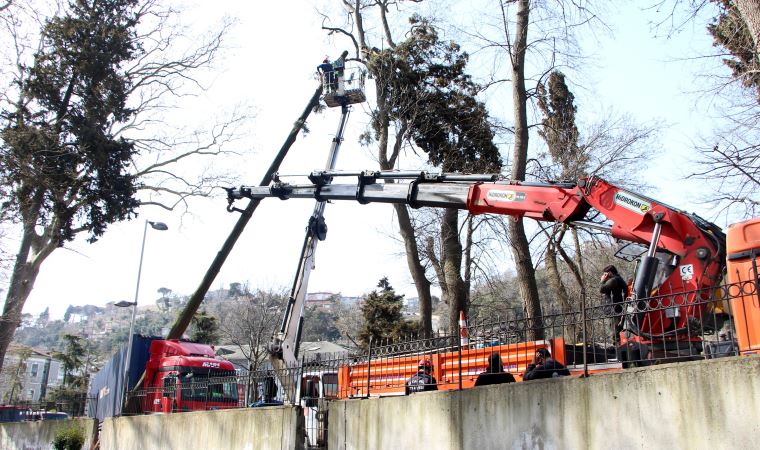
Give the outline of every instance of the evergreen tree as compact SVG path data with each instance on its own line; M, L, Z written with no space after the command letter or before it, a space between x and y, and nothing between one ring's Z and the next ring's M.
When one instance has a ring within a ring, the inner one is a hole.
M715 40L715 45L723 47L731 54L722 60L732 71L733 77L741 82L744 87L755 90L760 103L760 56L750 28L743 16L735 0L712 0L719 5L719 16L708 26L708 30Z
M0 359L17 325L11 320L21 309L32 288L41 263L51 253L82 230L89 232L91 242L102 235L108 224L131 217L139 202L134 196L138 184L128 170L134 154L134 143L113 136L113 124L128 120L133 114L126 101L131 87L122 67L139 51L135 39L136 0L106 0L97 2L80 0L70 2L67 13L49 20L44 25L42 45L34 57L34 64L25 69L20 80L19 100L12 109L2 111L0 158L0 181L4 187L2 199L4 208L15 213L23 223L23 236L10 283L4 311L4 320L0 326Z
M46 308L38 317L36 325L39 327L45 327L48 323L50 318L49 307L46 307Z
M403 295L397 295L394 289L390 284L387 277L383 277L376 286L382 289L376 290L367 295L361 308L364 319L364 326L359 335L359 341L364 348L368 347L370 339L377 344L382 339L398 339L417 327L404 320L401 312Z
M167 98L186 94L192 89L198 69L209 67L215 60L228 24L206 37L195 35L193 41L183 41L184 33L174 22L178 10L153 0L71 0L58 2L54 17L33 17L34 24L40 24L39 41L14 46L18 63L6 68L0 106L0 219L18 225L19 243L0 321L0 367L42 265L53 252L80 234L86 234L90 242L100 238L110 224L135 217L138 205L160 204L170 210L177 206L171 199L207 195L206 186L218 184L219 176L203 175L197 182L176 176L176 163L221 153L222 145L235 132L229 126L242 117L238 114L220 126L222 135L205 131L193 134L201 138L197 146L166 134L167 127L149 131L145 126L158 120L151 114L168 106ZM25 22L23 14L5 22L14 34L33 25ZM138 191L151 191L151 202L136 198ZM33 55L25 54L28 47L37 49ZM8 8L16 8L15 2L8 2Z
M208 344L217 344L219 340L219 325L216 317L208 315L205 310L201 310L192 318L192 327L191 340L201 343Z
M67 386L78 386L81 382L83 377L76 374L84 366L85 360L85 348L80 337L68 334L64 334L63 338L65 343L65 351L61 353L57 353L56 357L61 361L64 374L63 384Z
M579 133L575 123L576 107L574 103L574 96L566 84L564 73L555 70L550 75L547 84L538 83L538 105L544 117L538 133L545 141L552 159L559 169L556 174L560 180L569 180L574 181L586 175L586 167L588 163L588 157L585 153L583 147L578 145Z
M326 341L335 342L341 338L341 333L336 324L336 317L334 313L318 306L313 306L306 309L303 331L303 336L302 341Z
M57 387L50 392L50 398L57 403L61 404L66 412L74 415L78 415L83 413L87 390L88 375L84 369L88 357L82 338L69 334L65 334L63 338L66 344L65 351L61 353L57 353L53 356L62 362L62 366L64 373L63 385Z
M73 305L69 305L66 310L63 317L63 321L67 323L70 321L73 309Z
M441 39L437 30L428 19L416 15L410 18L411 29L404 41L385 50L372 49L368 52L367 67L376 79L378 112L373 115L372 126L376 140L382 143L391 120L426 154L430 163L446 172L485 173L499 173L502 164L485 105L476 98L480 88L465 71L469 56L457 43ZM444 212L440 227L442 247L440 258L430 258L440 285L445 303L449 305L449 321L452 327L457 323L459 312L468 310L469 280L462 276L463 248L459 238L459 210L449 209ZM407 216L404 205L396 208L407 250L412 275L418 287L423 333L431 333L431 304L428 280L414 271L422 271L416 243L412 243L414 232L408 224L400 222ZM428 287L427 292L421 292L421 283ZM386 158L381 152L381 162ZM381 168L391 169L392 165Z

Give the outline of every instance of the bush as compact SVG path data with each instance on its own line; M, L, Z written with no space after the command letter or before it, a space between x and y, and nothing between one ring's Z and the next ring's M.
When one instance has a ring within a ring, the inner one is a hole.
M57 450L80 450L84 444L85 438L84 430L73 424L68 427L59 429L52 443L54 448Z

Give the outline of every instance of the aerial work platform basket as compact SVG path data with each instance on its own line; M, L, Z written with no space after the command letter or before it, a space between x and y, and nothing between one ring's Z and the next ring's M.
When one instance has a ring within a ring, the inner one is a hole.
M342 106L366 101L366 97L364 89L366 74L364 71L357 68L346 68L336 62L334 65L334 70L325 72L321 74L323 90L323 98L328 107Z

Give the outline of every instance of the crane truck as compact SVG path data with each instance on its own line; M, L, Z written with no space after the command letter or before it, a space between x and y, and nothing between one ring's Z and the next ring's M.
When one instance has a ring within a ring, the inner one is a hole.
M594 175L574 182L532 182L504 180L498 175L446 174L417 171L313 171L308 177L311 184L289 184L276 177L270 186L244 186L228 189L228 211L235 211L234 202L239 199L290 198L316 199L318 206L326 201L352 200L361 203L397 203L416 208L423 207L463 209L472 214L495 214L560 223L603 231L622 241L642 246L638 259L616 355L624 366L659 361L693 359L703 351L701 336L691 332L696 328L717 330L723 325L717 320L732 312L742 355L760 351L760 281L757 267L760 260L760 218L729 226L728 239L719 227L702 218L640 194L616 186ZM301 373L301 379L280 379L281 383L292 387L291 397L300 399L307 421L307 445L319 446L326 429L327 400L372 395L397 395L403 393L403 381L416 372L415 356L402 356L388 360L378 360L344 365L336 371ZM439 381L439 389L463 389L474 385L472 374L487 368L484 351L460 350L433 354L433 372ZM519 379L536 348L548 348L555 358L564 362L566 346L561 337L550 340L499 346L488 351L499 351L508 370ZM281 331L274 339L272 359L284 367L297 362L292 352L280 351L285 343L297 348L303 317L301 313L298 326L284 327L286 323L294 323L296 308L288 307ZM729 288L719 306L714 300L726 271L734 289ZM594 209L607 219L602 223L589 220ZM313 236L323 239L326 228L310 227ZM337 178L355 178L357 182L342 184L332 183ZM292 378L294 372L280 371L278 376Z
M757 265L760 254L760 218L730 225L728 242L721 228L700 217L640 194L616 186L595 175L575 182L532 182L504 180L498 175L432 173L423 171L317 171L309 175L310 184L289 184L278 178L269 186L242 186L237 189L228 189L228 211L237 199L289 198L309 198L321 201L353 200L362 203L397 203L415 207L453 208L466 210L472 214L495 214L561 223L603 231L620 240L645 246L644 252L639 255L630 296L636 308L627 316L625 329L621 333L618 354L635 362L650 358L664 360L699 354L702 350L701 338L690 331L697 327L718 329L721 324L709 318L724 317L729 309L734 314L741 353L757 352L760 348L760 302L749 300L758 295ZM753 289L727 290L731 307L716 306L710 301L728 269L728 282L752 284ZM593 209L607 218L603 223L589 221ZM355 183L337 184L332 181L338 178L357 178ZM721 314L709 309L719 307Z

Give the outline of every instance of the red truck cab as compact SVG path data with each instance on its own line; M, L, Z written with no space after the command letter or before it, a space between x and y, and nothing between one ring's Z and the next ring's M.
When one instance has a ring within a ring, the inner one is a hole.
M145 385L146 394L144 398L142 408L144 412L160 412L164 413L238 408L238 388L232 363L228 361L216 359L213 346L176 340L156 340L150 344L150 355L145 372Z

